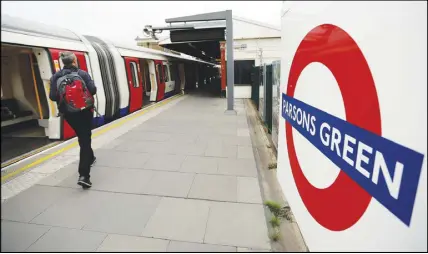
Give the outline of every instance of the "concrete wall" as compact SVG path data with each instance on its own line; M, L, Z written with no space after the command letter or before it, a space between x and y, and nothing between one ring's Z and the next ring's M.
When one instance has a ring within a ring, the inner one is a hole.
M238 86L234 86L234 98L239 99L251 98L251 85L246 86L240 85Z
M280 48L281 38L261 38L257 39L256 38L252 39L244 39L234 40L234 60L255 60L255 65L259 66L261 62L264 63L270 63L273 61L281 59L280 52ZM247 48L236 48L245 44ZM227 46L226 48L226 57L227 55ZM260 52L262 53L261 58L260 56Z
M260 22L250 20L238 17L233 17L233 37L236 41L236 39L250 38L267 37L280 37L281 35L279 28L272 28L274 26L261 24Z
M262 38L258 39L234 39L234 46L237 47L241 45L246 44L246 48L234 48L234 60L255 60L255 65L260 67L260 64L270 64L274 61L281 59L280 48L281 38ZM234 98L251 98L251 84L246 85L240 85L234 87ZM262 57L260 57L260 50L262 53ZM226 55L227 53L227 47L226 49Z

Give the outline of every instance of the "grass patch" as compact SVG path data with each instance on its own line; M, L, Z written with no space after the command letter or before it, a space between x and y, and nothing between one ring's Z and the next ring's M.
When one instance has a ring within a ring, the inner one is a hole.
M282 211L282 206L280 204L273 201L269 201L269 200L264 203L275 217L282 217L283 212Z
M271 226L275 228L275 227L279 227L281 222L281 221L278 217L274 216L270 219L269 224L270 222Z
M276 231L270 234L270 239L275 242L279 240L281 235L280 234L279 230L274 230Z

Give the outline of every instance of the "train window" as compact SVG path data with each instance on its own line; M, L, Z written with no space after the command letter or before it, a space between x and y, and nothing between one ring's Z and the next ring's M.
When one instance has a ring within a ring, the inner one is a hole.
M161 65L159 64L156 65L156 70L158 77L159 82L161 83L165 82L163 80L163 73L161 71Z
M130 62L131 70L131 74L133 82L133 86L136 88L140 86L139 83L137 70L137 66L135 62Z
M169 66L167 65L162 66L164 67L163 69L165 82L169 82L170 81L169 74Z
M173 64L168 67L170 67L169 71L170 69L170 75L171 81L175 81L177 77L177 75L176 77L177 73L176 71L177 65L175 64Z
M59 57L59 62L61 71L63 69L64 65L62 61L61 57ZM77 68L80 68L79 60L76 55L77 61L76 60L77 64ZM59 54L60 56L62 52L59 52Z
M145 89L146 87L145 91L147 92L151 92L151 84L150 73L149 66L147 61L145 61L144 64L144 69L145 85Z
M146 91L147 83L145 73L145 66L144 62L139 62L141 63L137 65L142 67L139 67L143 69L140 69L140 73L142 81L143 91Z

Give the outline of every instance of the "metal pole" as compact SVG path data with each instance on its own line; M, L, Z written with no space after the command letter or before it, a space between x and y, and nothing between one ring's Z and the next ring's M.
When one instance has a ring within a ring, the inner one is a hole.
M233 25L232 10L227 10L226 13L226 39L227 47L226 45L227 53L227 110L226 112L233 114L237 114L234 110L234 96L233 92L234 88L234 66L233 49L234 51L233 44Z
M226 97L226 65L225 52L226 42L222 41L223 42L220 42L221 61L221 97L227 98Z

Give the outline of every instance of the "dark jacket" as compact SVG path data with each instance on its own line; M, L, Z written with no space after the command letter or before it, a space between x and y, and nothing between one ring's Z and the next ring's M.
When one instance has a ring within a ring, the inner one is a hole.
M95 95L97 90L95 85L89 74L86 72L77 68L78 67L71 66L73 67L65 67L61 70L57 72L51 77L50 82L50 91L49 98L53 101L59 102L59 96L57 92L57 82L58 78L59 78L74 71L78 71L78 73L85 83L89 91L92 95Z

